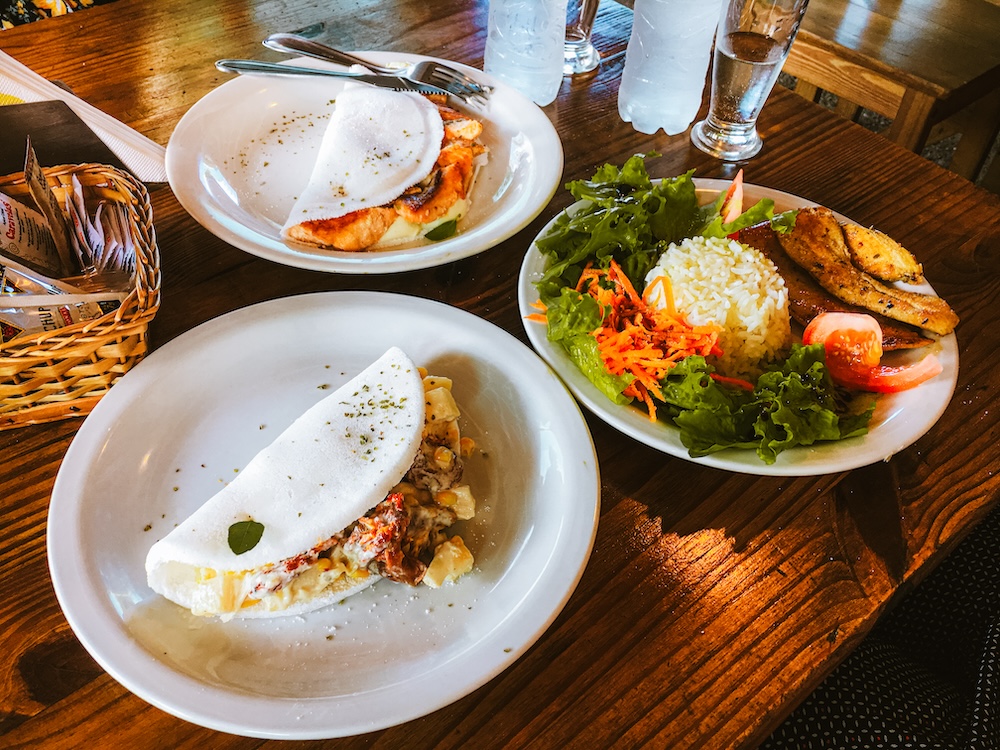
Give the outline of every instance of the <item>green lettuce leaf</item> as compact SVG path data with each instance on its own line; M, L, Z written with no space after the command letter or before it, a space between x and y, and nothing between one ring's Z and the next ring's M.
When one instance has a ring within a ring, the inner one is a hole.
M599 326L603 319L603 311L597 301L590 295L582 294L571 288L563 288L558 296L547 303L546 315L547 323L547 339L558 342L583 334L588 334Z
M619 376L613 375L606 370L598 349L597 339L588 334L575 336L562 342L575 364L588 379L606 396L616 404L623 405L631 403L633 399L621 393L634 379L632 375Z
M663 409L664 417L680 428L682 443L693 457L703 456L729 447L754 448L764 463L773 464L780 453L792 447L823 441L833 441L864 434L874 409L874 400L863 404L861 410L851 411L857 404L844 404L825 367L823 345L793 345L791 353L781 368L761 375L752 393L720 385L709 376L714 369L700 357L687 357L665 377L663 390L667 404Z
M581 372L606 396L617 404L628 404L633 400L621 393L635 379L631 376L616 376L607 372L598 349L597 341L591 334L601 323L603 312L600 306L592 296L581 294L573 289L564 288L561 294L550 303L546 311L548 339L561 345Z
M772 220L774 204L771 199L763 198L741 214L731 222L723 223L717 207L715 214L705 216L705 222L696 233L702 236L724 238L742 229Z

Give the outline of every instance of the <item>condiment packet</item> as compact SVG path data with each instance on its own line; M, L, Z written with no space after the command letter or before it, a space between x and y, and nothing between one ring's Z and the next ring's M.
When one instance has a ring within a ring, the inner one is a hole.
M71 228L70 238L73 251L79 267L85 272L93 267L93 248L101 246L101 240L93 224L89 218L82 191L82 187L75 173L71 178L72 190L66 192L64 210Z
M4 260L0 254L0 295L45 295L78 294L85 291L62 280L50 279L34 273L29 269L9 260Z
M101 295L69 295L57 297L42 295L20 295L0 298L0 343L5 343L19 336L55 330L84 321L93 320L119 308L127 295L123 293L106 293Z
M125 205L112 201L94 199L91 206L78 176L71 173L69 185L63 185L64 200L61 205L37 163L29 141L25 165L25 179L32 199L41 211L0 193L0 264L13 268L41 286L32 287L36 293L47 293L53 287L64 293L129 291L134 284L136 265L136 241ZM60 237L68 243L65 250L60 249ZM22 283L13 283L14 287L25 288Z
M116 202L100 201L93 212L93 219L86 203L82 188L76 175L71 175L71 189L66 193L65 210L71 221L73 249L83 271L80 277L86 281L75 282L87 289L124 290L131 288L136 268L136 247L125 205Z
M63 213L58 200L50 186L31 146L29 138L24 170L26 184L33 199L46 220L55 245L59 261L59 271L56 275L61 277L71 275L77 268L73 262L69 229L66 217Z
M58 278L63 275L61 271L62 263L52 235L42 214L20 203L0 192L0 232L3 238L2 249L3 255L20 263L49 278Z

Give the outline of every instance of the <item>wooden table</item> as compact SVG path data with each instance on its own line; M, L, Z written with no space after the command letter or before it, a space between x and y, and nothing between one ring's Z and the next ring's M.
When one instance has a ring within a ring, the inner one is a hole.
M782 70L798 78L797 93L812 99L823 89L839 96L838 111L850 118L860 106L892 119L886 137L919 154L927 142L956 131L962 133L950 168L972 180L980 171L1000 128L1000 6L988 0L920 0L904 2L896 0L810 0L800 31Z
M363 737L296 744L302 747L576 747L752 748L862 640L879 615L944 557L997 502L1000 488L1000 375L995 362L1000 340L994 314L1000 303L1000 200L966 181L778 87L760 119L765 151L746 165L746 180L810 198L895 236L922 258L930 282L961 314L959 388L945 415L927 435L889 461L847 473L807 478L760 478L732 474L656 453L589 417L601 464L602 509L595 549L579 586L553 625L516 665L471 694L430 716ZM264 55L259 41L269 33L335 18L335 39L347 48L424 52L481 65L487 1L362 0L196 3L191 0L121 1L81 13L0 33L0 48L49 78L61 80L86 100L164 144L182 113L227 78L211 65L216 58ZM0 433L0 624L0 743L6 747L251 748L275 744L213 732L170 716L130 694L97 666L70 631L54 596L44 557L47 506L57 469L80 423L67 421ZM152 194L162 258L163 304L151 330L154 348L211 318L247 304L302 292L359 288L391 290L449 302L486 318L524 340L514 295L518 266L532 237L570 198L561 191L532 225L498 247L449 266L390 276L347 277L300 270L264 261L228 246L198 226L178 205L167 187ZM592 80L566 83L547 112L564 141L566 179L586 177L605 161L619 164L635 152L659 151L653 170L662 177L693 168L703 177L731 176L734 170L693 149L686 136L641 136L618 118L615 99L631 14L608 3L598 19L597 41L610 60Z

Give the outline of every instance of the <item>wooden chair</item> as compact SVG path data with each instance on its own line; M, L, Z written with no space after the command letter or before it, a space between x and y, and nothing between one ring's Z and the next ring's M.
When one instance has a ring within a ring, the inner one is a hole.
M926 145L954 133L961 133L950 169L972 180L979 174L1000 131L1000 6L996 0L811 0L799 33L782 70L798 79L796 92L815 100L824 89L838 97L837 111L853 120L862 107L893 120L885 136L906 148L918 152Z

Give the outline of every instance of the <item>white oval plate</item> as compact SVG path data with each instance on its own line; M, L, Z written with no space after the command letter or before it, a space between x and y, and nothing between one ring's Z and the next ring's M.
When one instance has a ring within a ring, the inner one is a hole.
M753 450L728 449L700 458L691 458L681 442L679 429L662 422L651 422L646 412L630 405L616 405L600 392L575 365L562 347L551 343L546 336L545 326L526 320L535 311L531 305L539 300L534 284L541 278L548 261L533 242L524 259L519 276L519 307L529 340L542 357L553 367L581 403L597 416L616 429L650 447L701 464L731 471L757 475L796 476L818 475L848 470L889 458L917 440L931 428L945 410L954 392L958 374L958 349L955 334L942 337L934 350L943 367L941 375L915 389L896 394L878 396L878 404L867 435L835 442L818 443L811 446L799 446L781 453L773 465L764 464ZM776 212L817 205L790 194L759 186L745 185L744 205L749 206L764 198L773 199ZM699 194L707 203L730 185L729 180L695 179ZM907 287L925 293L935 293L928 284ZM555 222L555 217L537 236L543 236Z
M230 244L255 255L291 266L338 273L377 273L400 272L438 265L483 252L524 228L549 203L562 179L563 151L557 131L539 107L512 88L471 67L448 63L495 87L485 111L469 110L484 122L483 142L490 148L488 164L480 170L472 195L472 207L454 236L436 243L422 240L377 252L345 252L325 250L282 240L280 232L296 198L312 172L316 152L343 81L324 78L243 75L228 81L199 100L180 120L166 148L166 167L169 183L181 205L204 227ZM383 64L431 59L423 56L388 52L359 52L361 56ZM299 57L293 64L339 69L336 65Z
M106 671L141 698L185 720L225 732L264 738L324 738L369 732L422 716L463 697L513 664L550 625L576 587L592 549L599 512L599 475L593 443L580 410L558 378L527 346L483 319L444 304L400 295L365 292L336 292L293 297L248 307L209 322L164 345L123 377L85 421L60 467L50 505L47 542L50 569L57 597L77 637ZM462 523L462 534L477 560L473 573L437 590L382 581L338 605L303 616L229 622L197 617L154 594L147 586L143 564L149 547L198 507L310 405L382 354L396 344L433 373L452 377L466 435L473 437L483 454L469 457L466 476L481 506L475 519Z

